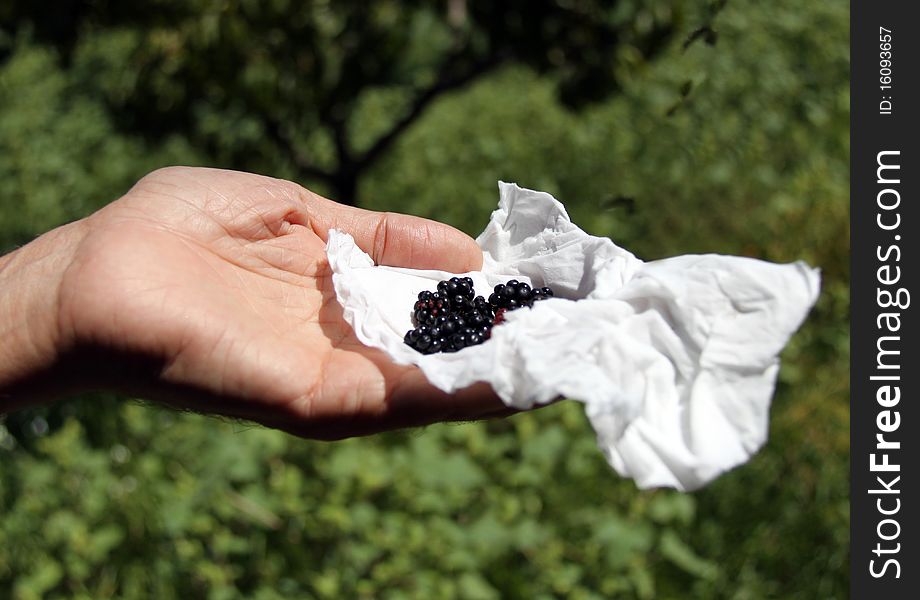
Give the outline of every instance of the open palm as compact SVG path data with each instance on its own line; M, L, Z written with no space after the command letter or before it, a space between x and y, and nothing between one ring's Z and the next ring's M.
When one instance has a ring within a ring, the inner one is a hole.
M345 321L335 295L325 252L326 233L333 227L348 231L377 263L460 272L480 268L482 255L471 238L443 224L403 215L365 211L336 204L287 181L230 171L171 167L148 175L123 197L87 219L87 232L60 287L59 320L62 340L93 382L185 408L246 418L308 437L335 438L442 420L473 419L508 412L486 385L477 385L452 396L435 390L417 368L395 365L380 351L363 346Z

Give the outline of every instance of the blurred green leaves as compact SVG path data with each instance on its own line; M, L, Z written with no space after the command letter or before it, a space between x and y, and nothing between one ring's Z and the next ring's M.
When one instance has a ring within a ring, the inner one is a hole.
M0 9L0 44L8 37L33 38L56 49L77 74L84 92L104 102L122 128L156 141L178 133L227 167L255 171L283 168L294 176L323 185L341 202L354 203L361 179L435 100L489 74L502 65L514 63L554 76L559 98L571 108L606 99L649 60L663 52L682 22L684 2L663 2L516 0L502 3L456 0L443 3L374 1L269 2L186 0L128 3L105 0L71 3L50 15L27 0L11 0ZM389 94L393 108L368 128L359 114L368 94ZM318 135L330 143L317 147L309 142Z
M153 432L132 431L132 423L158 419L156 410L128 403L115 407L123 444L96 448L76 420L38 441L35 453L21 451L3 465L1 539L15 541L16 552L8 542L0 554L0 582L9 582L16 597L40 597L45 590L68 596L146 596L273 597L277 594L313 597L512 598L564 596L598 598L617 592L650 598L658 587L656 570L672 564L688 578L718 579L721 572L684 538L694 520L694 498L670 492L636 494L631 483L613 477L592 443L582 443L590 435L576 404L564 404L507 422L431 427L423 433L392 434L331 444L304 443L273 432L185 415ZM575 455L590 467L585 476L574 478L551 466ZM475 461L467 450L470 441L482 436L489 442ZM542 481L519 481L516 471L544 472ZM598 493L605 501L584 501Z
M181 138L171 137L156 145L148 145L137 139L118 133L104 103L80 93L79 74L60 69L54 51L22 41L8 60L0 65L0 218L0 251L8 251L13 245L27 242L36 234L85 215L120 195L143 173L165 163L180 162L196 163L195 154Z

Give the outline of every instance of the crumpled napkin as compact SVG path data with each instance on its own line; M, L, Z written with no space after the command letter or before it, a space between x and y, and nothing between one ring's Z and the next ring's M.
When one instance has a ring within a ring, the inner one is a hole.
M362 344L382 349L397 363L417 365L435 387L450 392L480 381L488 382L507 405L524 410L562 396L583 402L601 450L618 474L633 478L640 488L667 486L683 490L697 489L723 472L748 460L767 439L769 406L779 366L778 354L818 298L820 273L802 262L782 265L741 257L693 254L645 263L607 239L588 235L572 223L562 204L548 194L500 182L500 204L477 241L484 253L483 271L463 274L378 266L344 232L330 230L326 249L338 301ZM477 295L488 296L493 286L512 278L553 289L557 297L509 313L484 344L452 353L423 355L402 343L419 290L435 290L437 282L455 275L472 277Z

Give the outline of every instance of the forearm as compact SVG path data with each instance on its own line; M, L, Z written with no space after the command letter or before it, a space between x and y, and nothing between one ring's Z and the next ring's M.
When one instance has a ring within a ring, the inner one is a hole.
M50 231L28 244L0 258L0 413L52 398L66 389L67 383L56 370L66 341L62 339L59 323L60 284L84 235L85 223L80 221Z

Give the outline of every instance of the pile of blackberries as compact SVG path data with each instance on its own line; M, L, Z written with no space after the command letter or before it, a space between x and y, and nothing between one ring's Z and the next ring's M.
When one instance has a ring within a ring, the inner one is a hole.
M405 343L422 353L453 352L482 343L490 337L492 327L502 322L504 313L524 306L531 307L535 301L553 297L553 292L549 287L533 288L526 283L511 280L504 284L497 285L488 300L481 296L475 296L472 279L454 277L449 280L438 282L437 291L421 291L413 308L413 321L415 328L407 332L404 338Z

